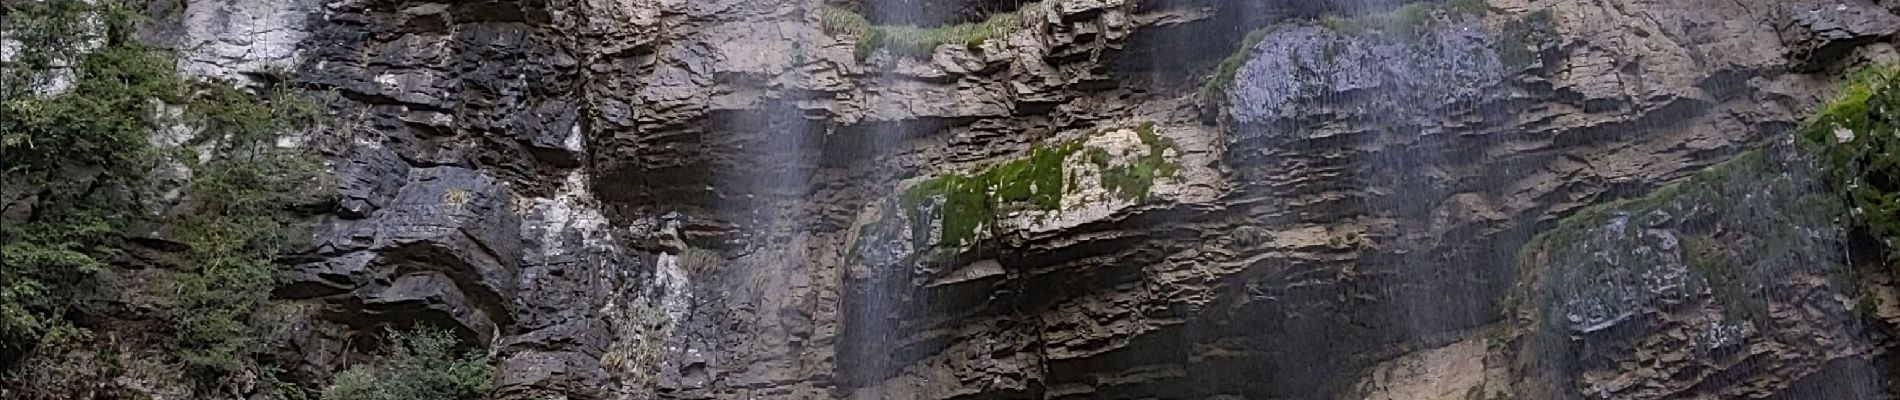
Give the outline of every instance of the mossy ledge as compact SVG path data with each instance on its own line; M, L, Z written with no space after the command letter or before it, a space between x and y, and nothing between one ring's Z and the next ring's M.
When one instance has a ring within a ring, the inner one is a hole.
M1132 128L1142 145L1113 155L1109 149L1089 145L1089 139L1115 130L1097 132L1089 137L1035 147L1027 156L966 173L951 173L924 180L905 191L899 199L914 225L924 221L935 221L940 229L937 246L950 248L974 245L983 237L982 229L993 227L1012 210L1028 210L1060 213L1065 196L1079 191L1083 182L1078 172L1069 169L1079 162L1087 162L1099 171L1098 185L1122 201L1139 202L1149 198L1156 179L1176 176L1181 168L1179 161L1169 157L1169 151L1179 152L1173 141L1156 133L1155 123L1147 122ZM920 248L928 245L928 230L912 230L917 233L913 240Z
M1843 237L1830 227L1844 211L1824 190L1812 163L1789 146L1748 151L1681 181L1637 198L1618 200L1585 208L1562 220L1550 230L1535 237L1521 249L1518 258L1525 267L1549 277L1537 303L1547 308L1570 303L1588 305L1570 312L1598 314L1624 312L1632 292L1615 286L1633 284L1620 276L1651 276L1650 271L1673 266L1683 268L1692 275L1687 292L1694 293L1706 287L1732 319L1748 320L1766 317L1769 292L1766 288L1777 276L1805 269L1836 276L1848 270L1836 252Z
M820 22L825 32L835 35L848 35L856 39L856 57L861 60L867 59L877 51L887 49L903 56L920 58L927 57L941 45L950 44L961 44L974 51L980 50L982 44L992 39L1001 38L1028 26L1045 15L1045 6L1039 2L1025 4L1015 11L992 15L983 21L935 27L922 27L906 25L885 25L873 24L863 15L851 10L834 6L825 6L821 11Z
M1884 248L1886 262L1900 276L1900 62L1866 67L1850 75L1831 100L1822 105L1800 129L1799 133L1806 148L1817 156L1827 172L1828 181L1848 207L1852 219Z

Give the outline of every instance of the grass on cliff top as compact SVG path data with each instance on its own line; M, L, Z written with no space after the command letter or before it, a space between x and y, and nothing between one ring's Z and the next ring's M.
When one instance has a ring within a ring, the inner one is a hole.
M1850 74L1831 99L1821 106L1800 128L1799 133L1806 147L1818 156L1829 177L1829 182L1850 208L1853 219L1885 247L1887 263L1900 275L1900 63L1867 67Z
M849 9L833 6L825 6L821 12L820 22L827 33L853 36L857 39L856 54L860 60L866 59L880 49L887 49L901 55L913 57L927 57L941 45L950 44L960 44L974 51L989 40L1004 37L1043 17L1045 8L1041 3L1029 3L1022 6L1016 11L992 15L983 21L935 27L922 27L906 25L887 25L873 24L863 15Z

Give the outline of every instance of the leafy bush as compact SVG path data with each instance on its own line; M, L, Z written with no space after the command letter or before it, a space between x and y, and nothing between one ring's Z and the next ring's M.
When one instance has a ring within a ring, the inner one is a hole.
M152 221L186 249L163 261L174 269L149 287L159 302L154 316L169 328L169 346L203 383L254 365L247 355L255 328L251 318L267 300L277 270L273 260L285 217L283 207L295 187L313 175L315 165L294 150L277 148L273 142L283 132L317 121L318 108L281 87L256 95L219 83L179 79L172 54L143 46L132 37L135 12L116 1L49 0L5 3L10 32L21 38L20 61L5 66L5 98L0 111L0 156L4 156L5 201L27 198L32 210L12 210L0 222L0 259L7 267L0 270L0 341L9 356L24 354L47 332L72 327L66 316L75 305L78 289L120 253L124 228L132 221ZM169 216L146 215L141 198L157 189L146 175L162 160L192 171L182 190L188 202ZM180 127L193 130L192 140L180 147L152 145L151 134ZM70 80L63 90L45 91L66 72ZM181 107L182 119L159 111L161 104Z
M29 350L38 336L66 324L63 318L72 303L76 288L117 253L119 234L127 217L126 200L114 190L139 184L152 155L145 135L155 127L148 102L177 99L179 80L170 72L171 58L128 44L129 12L111 2L86 3L76 0L5 3L10 35L23 43L16 63L7 64L1 76L5 98L0 105L0 179L5 181L7 215L0 223L0 293L0 344L10 356ZM63 93L47 97L38 93L63 71L70 71L70 84ZM96 14L110 27L100 34L81 22ZM73 51L78 45L98 41L107 45L84 55Z
M458 351L456 338L443 330L420 329L409 332L391 332L390 348L370 364L353 366L338 375L332 384L321 393L323 400L453 400L486 398L494 388L488 356L479 353Z
M1851 213L1869 234L1885 246L1888 263L1900 270L1900 132L1900 74L1900 63L1868 67L1850 75L1833 99L1824 104L1800 129L1800 134L1810 149L1819 155L1832 185L1850 207Z
M188 160L194 175L186 187L187 209L169 222L176 237L188 249L179 257L180 271L155 286L165 306L160 315L174 328L173 344L186 364L203 378L237 371L245 366L254 328L253 316L268 300L278 269L274 259L284 241L282 235L288 217L282 208L291 201L298 186L315 175L316 165L299 153L275 147L272 142L278 134L312 120L314 108L283 91L263 100L226 86L212 84L197 93L187 108L188 117L205 130L191 144L212 147L218 156L202 161L194 160L196 152L183 152L178 158Z
M977 49L990 39L1000 38L1026 26L1028 22L1041 18L1044 12L1041 3L1028 3L1013 12L991 15L985 21L937 27L923 27L873 24L862 15L847 9L827 5L821 12L821 24L828 33L851 35L857 39L856 55L861 61L880 49L889 49L901 55L915 57L927 57L939 46L947 44L961 44L973 50Z

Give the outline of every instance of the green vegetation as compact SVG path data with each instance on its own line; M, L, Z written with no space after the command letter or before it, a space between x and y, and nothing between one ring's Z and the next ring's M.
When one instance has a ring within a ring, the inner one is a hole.
M0 142L9 216L0 219L0 259L8 267L0 271L0 343L12 355L35 350L44 358L61 347L35 348L48 332L75 332L60 337L84 337L84 331L67 319L80 304L78 295L95 273L107 269L125 245L121 231L135 222L148 222L184 248L159 260L168 270L146 289L158 300L152 316L169 328L169 347L187 372L204 384L255 365L248 355L257 312L267 300L277 270L274 261L288 195L314 173L315 165L291 150L276 148L272 142L281 133L316 121L317 107L279 87L257 96L217 83L179 79L172 54L143 46L133 38L135 11L114 1L48 0L5 4L9 27L24 44L19 62L5 66L5 100L0 105ZM145 175L167 164L192 171L182 190L186 203L164 216L146 214L158 185ZM193 139L179 148L152 144L150 136L175 127L191 128ZM70 85L55 94L36 93L62 72L70 71ZM180 106L183 116L161 113L160 104ZM84 52L86 42L100 45Z
M1851 216L1886 248L1886 260L1900 274L1900 133L1900 86L1900 63L1868 67L1850 75L1834 97L1826 103L1798 131L1808 149L1817 155L1828 174L1829 182L1852 210Z
M616 303L605 310L610 329L615 338L601 357L601 367L623 379L622 383L641 388L650 388L658 383L658 373L664 361L666 339L673 328L673 321L663 308L657 305L637 301L630 303Z
M1205 95L1212 95L1225 92L1231 88L1239 68L1249 60L1253 53L1253 48L1263 41L1269 34L1284 25L1275 25L1249 32L1242 41L1238 50L1221 61L1216 68L1215 72L1203 86L1202 90Z
M1546 266L1553 289L1542 294L1570 300L1583 300L1614 309L1622 306L1617 299L1632 283L1605 276L1642 276L1652 269L1671 264L1669 252L1677 252L1693 275L1691 292L1707 287L1732 317L1747 318L1766 316L1767 294L1760 289L1782 274L1805 268L1834 274L1846 266L1833 256L1842 238L1829 233L1835 217L1845 212L1828 194L1816 192L1822 182L1801 170L1801 161L1778 161L1765 152L1771 149L1746 152L1676 184L1666 186L1642 197L1609 202L1581 210L1527 244L1518 259L1529 264L1540 255L1549 260ZM1665 229L1682 243L1679 249L1669 249L1668 241L1647 229Z
M676 258L678 264L681 268L694 276L710 278L723 269L724 257L716 251L688 246L680 251Z
M1435 15L1451 17L1471 15L1481 15L1487 11L1488 7L1482 0L1453 0L1441 3L1421 2L1410 3L1388 11L1350 16L1329 15L1318 18L1314 23L1320 26L1348 36L1376 36L1398 40L1409 43L1415 43L1422 39L1437 19Z
M1318 19L1318 24L1336 32L1350 36L1362 36L1372 34L1382 35L1408 42L1415 42L1421 38L1431 22L1433 12L1442 7L1426 3L1411 3L1386 12L1360 15L1349 17L1330 15Z
M126 218L122 200L109 195L106 188L127 186L143 181L143 170L151 156L145 136L154 125L149 117L149 99L179 98L179 82L169 71L170 60L135 47L111 46L83 55L70 50L80 42L109 39L111 45L129 40L120 29L130 25L129 13L106 1L97 6L70 0L5 4L11 29L23 29L18 35L26 44L18 63L8 65L4 72L5 99L0 109L0 157L5 164L6 202L32 198L31 216L14 215L0 219L0 253L7 268L0 269L0 335L8 352L29 349L36 336L64 325L63 315L73 305L74 288L116 254L117 236ZM72 85L65 94L48 98L35 95L32 88L51 82L49 77L65 65L72 65ZM78 21L95 12L106 16L114 30L106 36L91 34ZM7 204L9 213L21 213L23 205Z
M187 117L205 130L190 145L211 145L219 155L207 160L196 160L196 152L182 151L177 159L186 160L194 175L185 188L185 210L167 222L177 241L186 247L175 262L179 269L152 288L164 306L158 315L173 326L172 342L184 363L201 377L208 378L238 372L248 365L255 314L266 304L278 270L274 260L286 238L282 237L288 217L282 207L291 203L298 186L315 176L317 166L298 153L277 148L272 143L278 134L314 120L314 108L282 91L266 102L227 86L210 84L187 107Z
M827 5L821 12L821 24L828 33L850 35L857 39L856 54L860 60L866 59L880 49L889 49L901 55L915 57L928 57L937 47L947 44L961 44L974 51L989 40L1003 37L1027 26L1029 22L1041 19L1045 11L1040 3L1028 3L1013 12L992 15L983 21L936 27L924 27L897 25L879 25L871 23L865 16L848 9Z
M1723 309L1728 317L1749 320L1757 320L1767 317L1768 305L1764 298L1751 295L1745 291L1746 283L1735 268L1737 261L1730 255L1733 251L1722 246L1713 235L1703 234L1682 238L1683 256L1690 270L1704 278L1716 298L1722 300L1726 305Z
M1102 185L1113 192L1121 199L1131 201L1139 201L1147 199L1156 179L1162 177L1174 177L1181 167L1178 162L1168 159L1165 154L1171 150L1178 150L1171 138L1161 137L1154 132L1154 122L1146 122L1134 129L1147 151L1129 165L1111 165L1104 151L1091 148L1090 161L1102 170Z
M1039 210L1057 210L1065 191L1065 159L1084 147L1079 140L1058 145L1035 148L1028 157L1011 161L971 174L951 173L922 182L903 193L902 202L912 214L911 221L940 220L942 232L939 242L946 247L957 247L974 244L980 235L980 228L995 221L1002 213L1002 206L1013 203L1027 204ZM934 197L940 197L943 203L934 209L934 215L927 214L923 203Z
M1146 152L1135 156L1129 165L1113 165L1114 156L1105 149L1087 146L1084 140L1074 140L1055 145L1037 146L1028 156L986 168L970 174L951 173L927 180L912 187L903 194L901 202L913 221L939 221L941 232L939 246L956 247L973 245L982 237L981 228L992 225L1013 206L1043 211L1059 211L1064 195L1076 192L1076 175L1067 169L1066 161L1079 153L1101 170L1101 186L1126 201L1141 201L1148 198L1156 178L1175 176L1181 168L1179 162L1166 157L1166 152L1177 149L1173 141L1154 133L1155 125L1150 122L1139 125L1135 130ZM913 238L920 248L926 246L927 234ZM942 203L928 206L933 199L940 199Z
M391 332L391 346L371 364L353 366L338 375L332 384L322 391L323 400L434 400L487 398L494 386L488 357L478 352L470 351L458 351L456 338L441 330L420 329L412 332Z

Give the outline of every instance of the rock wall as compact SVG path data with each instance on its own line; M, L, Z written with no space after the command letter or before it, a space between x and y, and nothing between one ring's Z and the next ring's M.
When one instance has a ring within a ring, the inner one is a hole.
M1520 270L1519 248L1588 205L1646 193L1786 134L1848 66L1896 60L1897 4L1864 0L1486 1L1430 5L1412 25L1352 28L1317 15L1360 12L1361 2L1048 0L1021 26L984 43L941 45L923 57L884 51L859 58L855 36L826 31L820 1L510 0L468 2L191 0L159 21L153 40L181 50L184 71L244 81L285 78L322 94L336 121L305 142L328 157L335 185L276 297L305 307L269 350L296 363L295 378L313 386L368 353L382 327L440 325L498 354L499 398L643 399L836 398L1546 398L1801 397L1833 382L1865 383L1868 398L1892 397L1890 363L1891 327L1846 320L1823 273L1754 288L1777 293L1764 324L1737 333L1746 353L1682 354L1679 341L1715 334L1707 290L1633 301L1654 310L1604 339L1563 334L1546 308L1572 303L1527 300L1562 264L1544 259ZM1056 174L1022 196L977 189L978 221L943 216L956 194L916 188L1009 166ZM1240 51L1230 89L1204 92L1199 84L1252 28L1263 40ZM1864 291L1892 297L1892 281L1868 278Z

